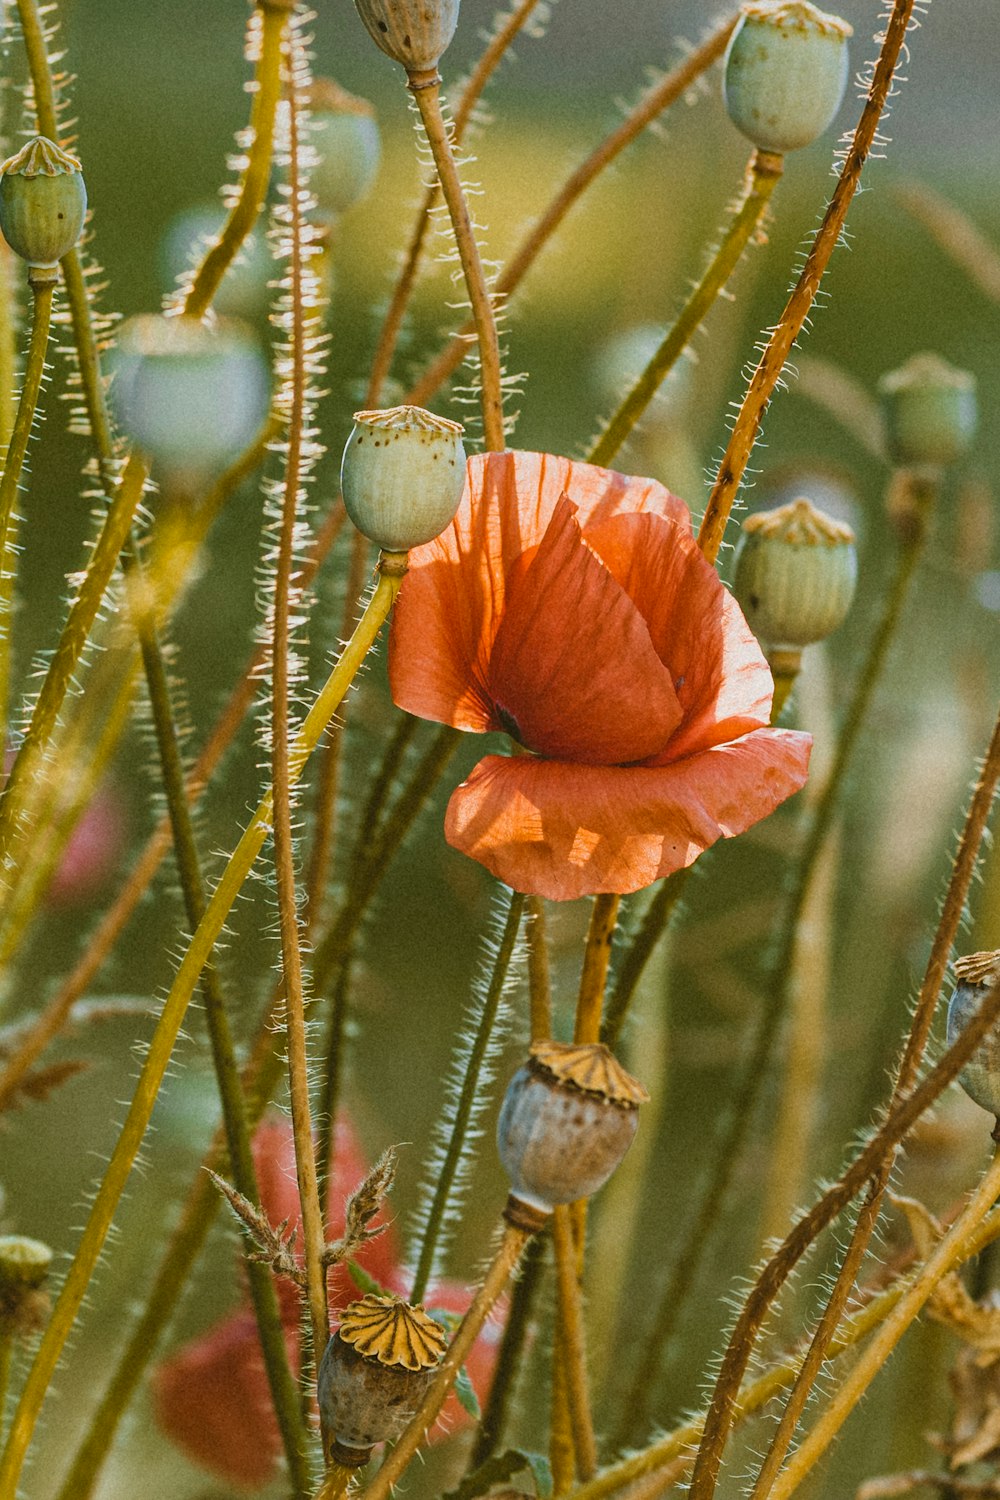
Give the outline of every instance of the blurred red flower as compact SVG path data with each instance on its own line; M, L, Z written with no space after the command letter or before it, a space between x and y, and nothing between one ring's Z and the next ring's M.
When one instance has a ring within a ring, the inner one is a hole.
M262 1488L275 1477L282 1445L273 1409L253 1310L244 1305L162 1362L153 1374L152 1387L156 1416L163 1430L192 1460L229 1483L250 1491ZM264 1120L254 1136L254 1156L263 1209L274 1226L287 1219L289 1230L300 1225L300 1214L290 1121L278 1116ZM329 1198L328 1237L338 1238L344 1230L344 1201L365 1177L368 1167L350 1121L338 1121L334 1175ZM355 1260L371 1277L389 1290L405 1293L405 1275L399 1263L399 1246L392 1224L360 1251ZM299 1371L299 1293L290 1281L276 1281L289 1361L294 1372ZM496 1359L496 1326L486 1328L468 1358L467 1369L480 1399L484 1399ZM427 1294L426 1306L463 1314L472 1298L466 1287L444 1281ZM330 1277L330 1310L333 1315L361 1294L346 1269L336 1268ZM430 1439L440 1440L471 1420L452 1394Z
M445 826L447 840L517 890L562 900L600 892L632 892L689 864L717 839L746 831L805 783L811 740L806 734L768 727L773 684L766 661L741 612L695 544L687 507L658 483L543 454L507 452L471 458L456 519L439 539L413 550L391 630L390 680L395 703L414 714L472 731L506 731L532 755L485 757L450 799Z

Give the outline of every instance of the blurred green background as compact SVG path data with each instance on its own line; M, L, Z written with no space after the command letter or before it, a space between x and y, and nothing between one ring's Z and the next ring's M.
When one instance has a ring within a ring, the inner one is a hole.
M975 373L983 426L972 460L948 481L922 578L853 768L827 927L832 958L809 1151L810 1175L832 1173L879 1097L921 970L967 787L994 715L1000 653L1000 572L994 524L999 311L903 208L897 190L916 179L942 191L1000 245L997 9L978 0L937 0L924 14L888 125L887 160L872 162L801 354L802 371L774 401L746 500L756 509L804 492L850 516L861 539L861 584L855 613L829 647L811 651L795 711L824 754L878 609L895 548L883 507L888 470L815 396L834 366L872 395L877 377L924 347ZM638 142L593 189L543 255L507 317L508 369L524 373L515 443L580 456L623 386L637 329L670 321L740 185L749 147L726 122L714 72L706 88ZM658 1090L631 1175L646 1174L637 1223L615 1233L616 1198L600 1219L592 1311L606 1338L595 1342L594 1374L611 1414L653 1290L659 1285L742 1047L800 809L794 806L706 860L669 949L649 972L627 1048L634 1069ZM213 199L246 114L245 4L68 0L60 11L107 308L129 315L161 304L160 242L177 212ZM447 791L483 752L479 742L464 747L385 885L365 935L348 1101L370 1153L404 1141L394 1207L404 1229L492 898L484 873L444 847L440 822ZM555 188L641 90L716 13L681 0L558 0L543 35L522 38L487 94L490 119L470 145L487 255L502 262ZM337 464L420 187L411 116L398 70L371 46L348 0L328 0L315 15L315 68L376 103L385 157L373 194L345 218L336 240L321 462L312 497L321 510L336 496ZM834 133L789 161L765 244L754 249L620 466L656 475L700 511L758 333L773 323L830 189ZM24 1493L41 1500L54 1492L217 1116L200 1016L194 1010L145 1156L50 1407ZM53 1054L87 1058L91 1067L52 1096L0 1121L3 1226L72 1250L90 1185L111 1145L148 1022L132 1019L87 1030ZM174 631L198 745L253 641L262 497L252 484L229 505ZM90 524L78 477L87 446L64 433L64 364L57 360L27 494L17 658L22 683L59 626L67 571L78 568ZM840 1496L867 1475L933 1460L923 1430L947 1420L946 1372L956 1347L931 1327L914 1333L813 1489ZM706 1270L654 1408L665 1427L696 1403L730 1313L725 1299L758 1254L767 1140L745 1162L718 1258ZM961 1192L987 1151L985 1117L955 1094L910 1152L905 1185L942 1210ZM100 993L153 997L167 984L183 925L172 876L166 871L102 979ZM141 1402L105 1475L100 1498L226 1494L172 1451ZM34 1010L73 959L115 877L82 904L50 911L5 982L12 1017ZM272 982L277 949L266 886L236 912L226 964L248 1036ZM392 719L380 663L369 672L352 706L342 801L348 830ZM205 805L204 847L227 851L259 784L260 749L246 734ZM220 1229L171 1337L190 1337L240 1297L234 1234ZM124 747L114 774L128 817L123 869L158 812L150 748L140 727ZM453 323L450 266L435 264L421 284L397 373L403 382ZM503 1191L488 1142L451 1255L454 1274L472 1278ZM315 675L340 632L346 548L324 572L310 629ZM552 937L564 1008L572 996L585 916L582 903L553 912ZM475 59L494 6L466 0L444 75L449 86ZM975 898L967 950L1000 945L1000 869L990 869ZM855 68L871 58L882 5L848 0ZM421 1491L452 1478L462 1456L436 1454ZM24 77L19 42L9 39L4 60L13 86ZM814 1294L807 1286L790 1299L781 1337ZM7 140L17 133L19 102L12 86L5 99ZM850 90L836 129L852 125L859 105ZM627 1269L627 1290L615 1312L614 1266ZM527 1416L528 1441L542 1442L537 1416ZM523 1037L524 1005L511 1025Z

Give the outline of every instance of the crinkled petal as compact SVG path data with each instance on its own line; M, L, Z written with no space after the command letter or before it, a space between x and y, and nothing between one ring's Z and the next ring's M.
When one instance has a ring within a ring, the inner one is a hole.
M669 670L683 713L683 723L655 763L671 762L767 725L773 692L772 675L759 645L735 600L700 552L687 527L654 514L617 515L585 528L586 538L633 601L647 625L654 646Z
M465 491L454 521L439 538L410 552L410 569L401 589L390 636L389 669L393 697L397 705L419 716L478 732L499 727L489 695L489 659L505 607L508 575L521 555L539 545L563 493L579 508L581 525L598 524L620 513L648 510L672 517L689 528L687 507L655 480L631 477L547 454L509 451L469 459Z
M485 757L451 797L444 827L448 841L515 889L561 901L602 892L629 893L688 865L719 838L739 835L805 784L811 737L794 731L765 728L662 767L618 767L583 766L526 757Z
M508 580L506 611L490 658L490 693L508 728L527 747L549 758L588 764L618 764L642 760L665 747L682 714L668 673L656 652L641 614L583 538L571 501L561 498L540 544Z

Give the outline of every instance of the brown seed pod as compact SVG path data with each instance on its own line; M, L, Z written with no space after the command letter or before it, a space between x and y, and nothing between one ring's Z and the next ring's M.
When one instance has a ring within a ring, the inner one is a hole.
M452 40L457 25L460 0L355 0L355 6L367 30L381 50L403 66L410 75L436 73L438 62Z
M986 992L1000 981L1000 950L975 953L955 960L953 967L956 979L956 986L949 1003L947 1019L947 1044L953 1044L980 1007ZM959 1083L973 1101L996 1116L1000 1131L1000 1022L988 1031L959 1075Z
M347 1467L359 1467L367 1461L374 1445L399 1435L419 1403L447 1346L445 1331L420 1307L414 1307L397 1297L368 1295L348 1306L322 1357L316 1389L329 1460Z
M500 1157L513 1186L506 1213L508 1220L523 1227L537 1229L556 1206L592 1195L608 1178L626 1153L637 1129L639 1105L649 1097L644 1089L617 1061L604 1044L575 1045L548 1041L533 1044L528 1062L516 1073L508 1088L498 1122L497 1140Z

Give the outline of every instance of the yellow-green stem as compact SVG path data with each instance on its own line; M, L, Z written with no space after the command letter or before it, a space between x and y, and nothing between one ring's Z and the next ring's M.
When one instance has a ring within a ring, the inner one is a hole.
M776 153L756 150L751 158L742 200L704 274L656 352L588 455L588 462L607 466L615 457L729 280L762 219L783 169L783 157Z
M214 945L270 831L274 802L267 792L220 878L203 918L187 948L164 1005L142 1069L130 1109L93 1204L79 1246L31 1367L0 1464L0 1498L12 1500L48 1386L79 1312L143 1138L187 1007ZM406 560L392 554L383 558L378 585L356 630L311 709L289 752L289 781L294 784L334 712L342 700L389 613L401 581Z
M479 348L482 413L486 448L492 451L501 451L505 445L501 359L494 307L486 281L468 207L441 108L440 79L435 75L411 76L409 86L416 100L448 209L470 300Z
M5 461L15 422L17 409L16 294L15 269L22 264L5 244L0 249L0 460ZM7 525L4 549L0 553L0 621L6 618L12 622L14 587L18 555L16 546L17 514L14 510ZM0 746L5 743L10 700L11 656L9 644L0 640Z
M595 1043L599 1037L605 989L620 901L619 895L606 894L595 897L592 908L583 962L577 1006L574 1039L578 1044Z
M0 749L6 744L12 625L12 611L17 555L13 544L16 531L15 504L39 397L45 364L55 285L55 274L39 273L32 269L29 274L32 296L30 341L24 375L13 428L6 454L0 486Z
M577 1478L583 1481L593 1476L597 1467L597 1451L590 1405L586 1347L577 1264L577 1249L569 1206L559 1206L553 1212L552 1229L556 1262L558 1305L558 1336L556 1356L562 1367L572 1430Z
M217 240L205 256L184 298L183 310L186 315L200 318L209 308L226 272L256 223L264 203L271 171L276 111L281 94L282 52L285 29L291 12L291 6L272 4L262 0L257 6L261 24L260 48L255 75L256 90L251 121L252 139L238 197L231 210Z
M552 1033L552 993L546 931L546 914L543 897L529 896L527 904L526 936L527 940L530 1013L530 1038L532 1042L551 1038Z

